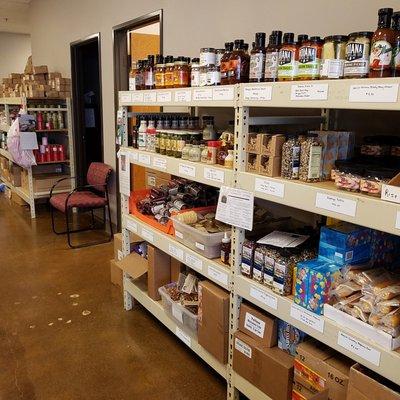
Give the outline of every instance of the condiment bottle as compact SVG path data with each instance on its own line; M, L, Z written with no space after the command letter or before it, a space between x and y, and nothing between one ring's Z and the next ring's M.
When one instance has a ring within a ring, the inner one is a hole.
M283 43L279 51L278 81L292 81L297 79L298 71L298 47L294 39L294 33L285 33L283 40Z
M368 77L369 71L369 63L371 43L371 39L373 35L373 32L354 32L350 33L348 41L346 47L346 57L344 65L344 78L364 78Z
M228 149L228 154L225 159L224 162L224 166L228 168L233 168L234 158L234 150L230 149L229 151Z
M174 58L171 56L167 56L165 59L166 68L165 71L165 88L173 88L174 86Z
M307 40L303 41L299 49L298 80L312 80L319 79L321 61L322 53L323 40L318 36L314 36Z
M154 66L154 58L153 54L148 56L148 61L147 66L145 70L145 89L155 89L154 78L155 71Z
M155 88L157 89L161 89L165 88L165 70L166 68L164 62L164 57L161 55L157 55L156 59L155 80Z
M185 144L184 148L182 149L182 153L181 158L184 160L189 160L189 154L191 149L191 145L190 141L187 141Z
M281 44L281 35L272 33L269 37L269 43L266 49L265 59L265 63L264 82L273 82L277 80L278 75L279 55L279 51ZM279 31L275 31L275 32L283 33Z
M249 82L264 82L265 60L265 55L266 51L265 46L266 34L263 32L258 32L255 36L255 45L250 54L250 63L249 78Z
M230 263L231 243L231 239L229 236L228 232L224 232L224 236L221 241L221 256L220 258L222 263L229 265Z
M320 79L342 79L344 76L344 68L346 56L346 48L348 40L348 36L342 35L334 35L332 36L325 37L324 42L322 53L322 58L320 74Z
M395 32L395 37L393 53L393 61L392 65L393 71L393 76L397 76L396 77L400 76L400 11L394 13L392 19L392 27Z
M212 65L207 66L206 78L207 82L207 86L212 86L219 85L220 83L220 74L219 67L216 66L216 65L210 64Z
M194 58L192 59L191 68L191 85L192 87L196 87L200 86L200 66L199 62L200 62L199 58Z
M306 34L299 34L298 37L297 42L297 46L298 44L299 48L305 43L303 42L307 42L308 40L308 35Z
M199 160L203 163L207 163L208 157L208 148L203 142L203 147L201 151L201 160Z
M156 150L156 131L154 123L154 120L149 120L148 125L146 132L146 150L150 152L155 152Z
M142 120L141 118L140 125L138 131L138 137L137 142L139 151L140 150L146 150L147 134L146 136L147 128L147 121L143 118Z
M136 76L138 72L138 66L136 61L133 61L131 67L129 74L129 90L131 91L136 90Z
M373 36L371 45L370 68L369 77L375 78L378 77L387 77L391 76L392 63L393 47L395 40L395 32L390 27L393 10L392 8L381 8L378 13L378 27Z
M232 42L228 42L226 43L225 44L225 52L221 59L220 65L221 81L221 85L229 84L228 74L229 70L229 61L231 54L233 50L233 44Z
M143 90L145 87L144 83L145 83L144 79L145 73L145 61L143 60L139 60L138 63L138 70L136 74L136 85L135 83L136 90Z
M204 125L203 132L203 139L206 140L215 140L216 138L216 132L214 128L214 117L212 116L204 116L203 119L203 127Z
M238 38L235 42L235 48L232 53L230 57L230 65L228 73L228 81L230 84L243 83L248 82L249 64L249 55L246 53L244 40Z

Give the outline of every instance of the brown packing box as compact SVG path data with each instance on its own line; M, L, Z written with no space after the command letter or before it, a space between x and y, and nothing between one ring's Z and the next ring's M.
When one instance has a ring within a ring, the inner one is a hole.
M327 387L329 390L329 400L346 400L346 398L348 387L350 370L353 364L354 366L354 361L345 356L337 353L326 361L327 365Z
M170 174L158 171L146 169L145 174L145 180L146 188L150 188L155 186L166 185L167 185L171 178Z
M186 270L186 265L172 257L171 258L171 282L177 282L179 278L179 274L184 271Z
M228 360L228 347L229 325L229 293L211 282L207 281L203 281L199 283L199 299L198 342L202 346L222 364L226 364Z
M115 234L114 235L114 258L116 261L120 261L123 257L122 256L122 235L121 233L117 233ZM139 242L143 242L144 240L139 236L133 233L130 233L130 239L131 245L130 252L132 252L133 244Z
M388 381L358 364L356 364L351 368L350 373L349 386L347 396L347 400L368 400L372 399L377 400L400 400L400 392L399 394L400 387L388 382Z
M46 74L48 73L48 69L47 65L43 65L41 66L33 66L33 72L35 75L40 74Z
M71 80L72 79L68 78L55 77L54 80L55 80L55 84L58 85L71 85Z
M270 348L260 347L255 340L242 332L238 331L234 335L233 362L233 367L234 371L254 385L274 400L287 400L291 399L293 379L293 357L276 347Z
M259 311L254 307L250 306L243 302L240 307L239 325L238 329L254 339L259 345L267 347L273 347L277 345L277 319Z
M111 283L120 287L121 288L123 288L123 272L115 260L110 260L110 267Z
M136 279L142 276L148 272L148 261L146 258L142 257L138 254L133 252L131 253L120 261L116 261L117 264L122 271L128 274L131 278Z
M19 195L13 192L11 198L12 202L20 206L26 206L27 204Z
M272 157L281 157L283 144L285 141L285 136L280 134L273 135L267 134L259 134L259 138L260 154Z
M46 97L51 98L60 98L60 95L58 91L50 90L52 91L47 91L46 93Z
M10 169L10 180L13 185L17 187L20 187L21 185L21 178L22 168L14 164L13 164Z
M71 94L70 90L69 92L64 92L60 91L59 94L59 98L63 98L62 99L66 98L70 98L72 97Z
M46 174L38 174L33 177L33 188L34 192L49 192L52 186L59 180L63 178L67 178L69 175L64 175L56 174L58 175ZM26 170L22 170L21 175L21 186L25 189L29 191L28 175ZM67 179L67 180L63 181L58 184L57 189L69 189L71 186L71 180Z
M247 166L246 171L248 172L252 172L257 173L259 169L258 159L258 155L254 153L247 153Z
M248 133L247 140L246 151L249 153L259 154L260 152L260 138L259 134L255 133Z
M158 290L161 287L171 282L171 269L170 256L158 249L148 244L148 294L153 300L157 301L161 299Z
M270 177L276 177L281 175L281 157L275 157L263 155L257 155L256 166L257 164L257 172L258 172L263 175Z
M328 389L326 389L320 392L316 391L311 391L306 388L298 382L294 382L293 385L292 400L328 400Z

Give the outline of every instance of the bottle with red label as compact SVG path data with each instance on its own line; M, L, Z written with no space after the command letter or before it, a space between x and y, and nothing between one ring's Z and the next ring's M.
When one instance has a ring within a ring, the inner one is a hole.
M228 73L229 75L230 61L230 57L232 53L234 44L233 42L228 42L226 43L225 44L225 52L222 57L220 63L221 81L221 85L224 85L229 84L229 78Z
M65 154L64 145L60 144L58 146L57 144L58 156L58 160L61 161L65 161L66 159Z
M58 146L53 144L52 146L51 144L51 161L59 161L58 150Z
M395 32L395 37L392 62L393 61L392 65L393 71L393 76L399 77L400 75L400 11L393 13L392 20L392 28Z
M36 119L36 123L38 131L39 130L43 130L45 129L44 124L43 116L42 112L39 111L37 114Z
M236 39L235 42L235 47L231 55L229 62L228 80L229 84L243 83L248 82L249 76L249 66L250 58L249 54L245 50L246 47L243 39Z
M370 64L370 68L369 77L373 78L384 77L388 77L392 75L392 66L393 48L395 40L395 33L393 29L391 29L391 20L393 13L393 8L381 8L378 13L378 27L373 36L371 45Z

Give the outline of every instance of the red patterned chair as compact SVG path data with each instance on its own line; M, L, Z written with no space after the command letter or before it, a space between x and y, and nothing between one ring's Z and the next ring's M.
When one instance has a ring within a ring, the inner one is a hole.
M104 243L111 241L113 234L109 202L108 185L109 180L112 171L111 167L103 163L95 162L90 164L87 174L87 179L88 185L77 187L69 193L53 194L53 192L61 181L68 179L74 179L74 177L61 179L51 188L49 201L50 205L53 232L57 234L63 234L67 233L68 245L72 248L79 248ZM74 246L71 242L71 234L94 229L95 223L93 210L103 208L104 228L106 225L106 207L108 211L110 234L109 239ZM86 228L73 230L70 229L70 215L73 208L83 211L91 211L92 221L90 226ZM66 231L61 232L57 232L55 228L54 213L54 208L66 215Z

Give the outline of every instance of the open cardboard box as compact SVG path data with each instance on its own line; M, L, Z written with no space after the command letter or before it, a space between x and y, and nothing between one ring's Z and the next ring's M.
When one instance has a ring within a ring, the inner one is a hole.
M400 204L400 173L399 173L387 183L382 185L381 198L383 200Z

